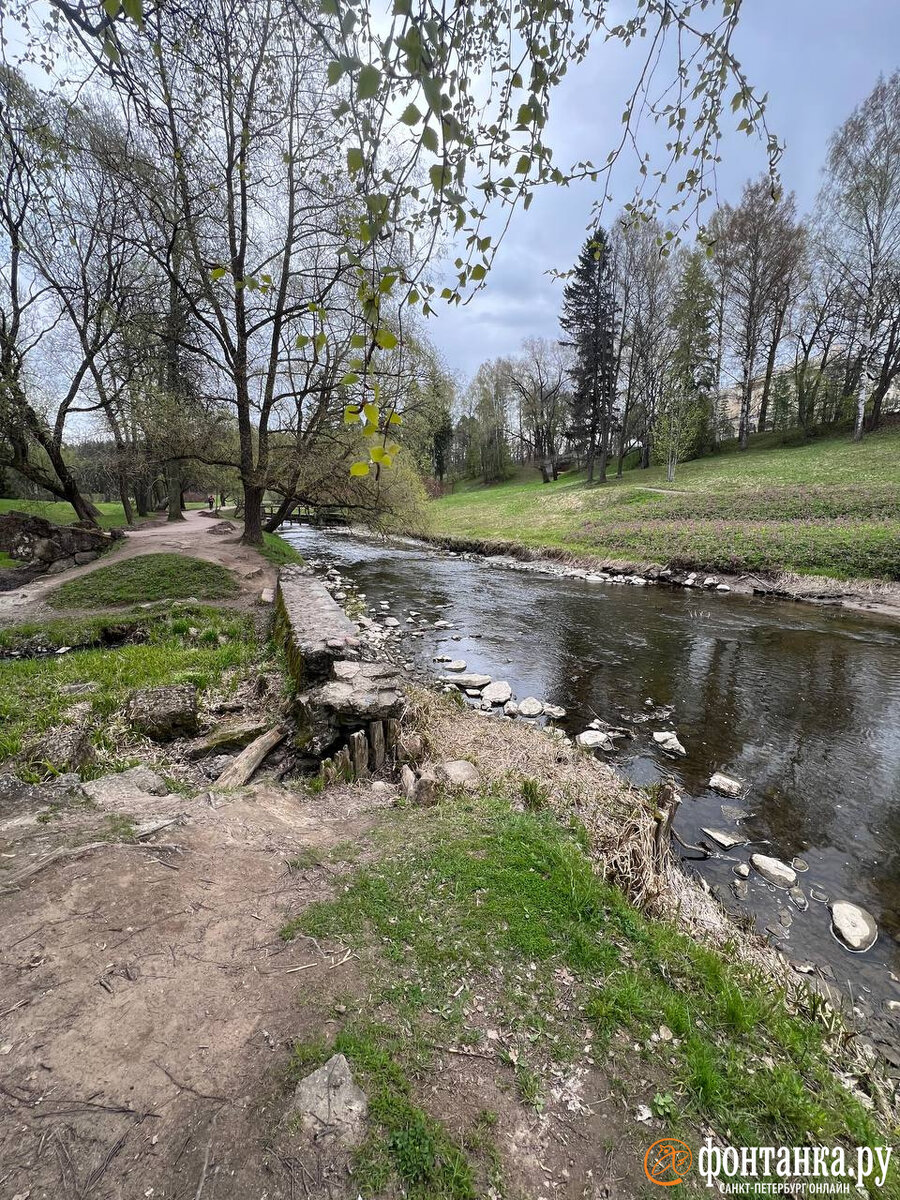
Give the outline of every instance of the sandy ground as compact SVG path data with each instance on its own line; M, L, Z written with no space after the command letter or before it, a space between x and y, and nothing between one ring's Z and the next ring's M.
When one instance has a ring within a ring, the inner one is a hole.
M45 603L47 594L62 584L113 563L147 554L180 553L221 565L235 572L241 587L241 603L246 604L255 602L263 588L273 588L278 570L255 550L240 543L241 523L232 521L236 526L235 533L217 534L211 531L221 521L202 516L200 510L187 510L183 522L143 524L128 532L110 553L89 564L35 580L14 591L0 594L0 625L58 618L63 614Z

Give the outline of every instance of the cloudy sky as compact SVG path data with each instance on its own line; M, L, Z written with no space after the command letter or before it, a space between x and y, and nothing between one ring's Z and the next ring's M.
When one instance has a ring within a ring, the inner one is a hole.
M795 191L801 210L813 206L829 135L870 91L880 73L888 74L900 66L900 0L744 0L740 27L734 49L756 90L769 93L769 125L787 145L780 170L786 187ZM569 269L578 253L599 186L588 184L538 193L528 213L517 212L486 286L465 308L445 309L428 323L430 334L451 369L467 379L484 359L515 352L524 336L557 336L561 286L545 274L550 269ZM602 163L619 132L623 103L637 59L616 47L598 43L585 63L567 77L557 95L549 139L559 166L584 157ZM735 200L745 179L766 168L764 147L740 134L729 141L717 176L720 199ZM615 179L614 196L617 206L631 198L636 177L630 166Z

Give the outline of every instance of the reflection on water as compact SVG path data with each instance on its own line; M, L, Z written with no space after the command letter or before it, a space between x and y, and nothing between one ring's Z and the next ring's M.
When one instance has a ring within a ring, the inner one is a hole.
M813 902L805 915L793 910L790 930L778 942L794 957L829 963L838 977L871 987L873 1004L900 995L887 970L900 972L900 952L894 938L900 931L900 630L895 626L830 610L784 602L648 587L617 586L523 572L406 547L298 529L285 534L302 552L344 567L374 606L385 599L401 621L410 609L452 622L452 628L405 640L408 655L432 667L435 654L464 658L470 669L508 680L518 698L532 695L568 708L570 732L577 732L596 716L612 721L643 711L647 699L674 706L672 722L689 755L674 765L652 749L650 733L659 723L640 723L618 766L639 784L665 773L678 775L687 796L679 817L681 837L695 843L703 825L730 828L718 797L705 786L716 769L748 784L746 833L786 861L799 854L810 864L800 883L868 907L883 930L877 946L864 957L851 955L832 939L826 906ZM751 877L748 903L762 929L789 906L786 896ZM710 883L730 884L735 861L746 861L747 849L700 864Z

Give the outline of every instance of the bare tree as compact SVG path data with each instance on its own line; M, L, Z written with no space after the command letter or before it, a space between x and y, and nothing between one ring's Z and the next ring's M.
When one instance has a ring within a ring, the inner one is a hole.
M521 354L509 363L509 380L519 400L520 424L535 461L541 470L543 483L547 483L558 478L558 457L564 422L565 399L566 359L562 345L543 338L528 338L523 341Z
M825 253L839 271L848 304L856 309L857 340L856 349L859 365L853 440L862 439L869 407L869 425L874 428L879 424L882 400L900 369L900 71L879 80L872 92L834 135L829 146L826 181L819 199L827 235Z

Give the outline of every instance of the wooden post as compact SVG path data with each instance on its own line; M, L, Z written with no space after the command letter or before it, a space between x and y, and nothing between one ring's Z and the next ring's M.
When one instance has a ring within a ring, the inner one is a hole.
M385 736L383 722L374 720L369 727L369 767L372 772L376 772L383 764L385 756Z

